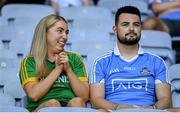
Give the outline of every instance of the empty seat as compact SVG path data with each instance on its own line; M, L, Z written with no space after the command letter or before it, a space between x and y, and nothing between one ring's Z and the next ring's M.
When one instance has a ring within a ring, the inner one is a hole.
M12 84L5 84L4 89L4 93L11 95L15 98L15 106L25 107L24 106L26 105L27 101L27 99L25 93L22 88L20 84L19 84L14 81L12 82L10 83ZM13 83L13 87L12 85Z
M173 107L180 107L180 101L179 103L180 95L180 70L179 72L180 68L180 64L175 64L171 66L170 66L169 70L169 74L168 75L170 76L168 76L171 86L171 91L172 101Z
M97 31L100 31L112 33L113 31L112 29L114 24L114 20L113 19L109 19L103 18L105 19L74 19L73 26L74 29L78 28L80 29L84 29L84 28L89 30L93 30L93 29Z
M11 106L15 106L15 99L10 95L2 93L0 93L0 103L1 101L0 106L8 106L6 105ZM1 110L0 112L2 112Z
M1 13L3 17L10 18L23 17L27 17L39 20L45 16L50 15L48 14L53 14L55 13L53 8L47 5L33 4L6 4L8 5L4 5L2 8Z
M179 72L180 68L180 64L175 64L169 67L169 77L168 77L171 84L171 85L172 89L171 87L172 90L176 89L180 89L180 70Z
M0 106L0 112L29 112L26 108L14 106L9 106L11 105L7 106Z
M126 113L130 112L134 113L137 112L135 113L144 112L152 113L155 112L164 112L162 113L167 112L169 113L170 112L166 110L156 109L119 109L114 112L115 113Z
M173 107L180 107L180 100L179 102L180 98L180 89L174 89L171 94L172 98L172 103Z
M140 11L141 12L142 20L144 20L144 19L149 17L149 15L152 15L150 11L148 9L148 4L143 0L101 0L98 2L98 6L107 8L107 9L111 10L111 11L114 15L115 13L116 12L118 8L125 6L133 6L137 7Z
M102 19L106 18L107 19L111 19L111 14L110 10L107 10L109 9L93 6L85 7L81 6L83 7L64 7L59 10L61 11L60 14L68 20L71 20L79 18L83 18L98 19Z
M20 62L19 61L15 52L10 50L1 49L0 52L1 50L0 59L0 69L7 68L13 68L18 67Z
M42 108L37 112L78 112L76 113L81 112L98 112L100 111L91 108L87 108L73 107L44 107L46 108Z
M72 44L72 51L79 53L83 58L86 66L87 72L89 72L91 68L92 64L96 58L104 54L110 50L114 48L115 44L115 42L108 41L104 41L100 42L101 41L97 41L93 40L95 41L79 41Z
M4 81L3 76L0 75L0 93L4 93Z
M17 25L14 27L15 29L14 33L15 32L16 33L15 37L16 35L15 39L27 41L29 45L30 44L31 46L31 41L32 41L35 28L36 27L26 25L26 26L21 25Z
M116 13L114 12L120 7L121 1L122 0L99 0L98 5L99 7L103 7L109 9L112 13Z
M95 29L88 29L88 26L83 26L85 27L71 29L69 34L69 38L68 41L74 43L72 42L85 41L88 43L88 41L94 41L101 42L108 41L112 41L109 33L107 32L102 31Z
M19 41L23 40L21 41L26 41L23 43L21 43L27 45L23 47L30 47L28 46L32 44L31 43L33 36L34 30L35 28L31 26L24 26L24 24L21 25L11 26L0 26L0 39L2 46L1 48L8 49L10 49L10 44L13 44L11 43L13 39L14 40L17 42L17 40Z
M10 42L15 36L15 32L13 31L15 31L14 27L10 26L0 26L0 40L3 44L3 48L8 49L9 49Z
M11 75L8 75L8 74L5 76L3 76L7 79L5 79L4 88L4 93L7 94L8 94L15 98L15 106L25 107L23 106L25 106L27 102L26 97L26 95L21 85L20 80L18 77L19 77L17 72L15 71L16 72L11 72Z
M8 21L8 25L15 26L19 26L23 27L30 26L35 29L35 28L39 21L39 19L27 17L16 17L7 19ZM25 25L27 26L24 26Z
M0 26L7 26L8 24L7 18L0 16Z
M28 38L27 40L25 39L18 39L20 40L16 39L18 40L12 40L10 43L10 49L8 50L15 52L16 56L16 58L18 58L20 62L21 62L21 61L29 52L31 44L31 39L28 43ZM26 38L25 36L24 38Z
M168 67L173 64L175 63L175 55L173 49L172 51L172 46L171 37L168 33L160 31L150 30L144 30L143 29L141 38L140 43L142 47L143 48L154 54L155 54L163 58L167 64Z
M16 66L12 67L0 68L0 93L4 93L4 87L6 83L6 82L13 81L18 79L17 75L19 70L19 66L18 65L15 67Z
M3 47L3 43L4 42L0 41L0 49L1 49L5 48Z

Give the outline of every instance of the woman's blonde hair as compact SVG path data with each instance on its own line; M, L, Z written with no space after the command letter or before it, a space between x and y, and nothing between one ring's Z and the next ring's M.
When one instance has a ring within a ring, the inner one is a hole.
M33 38L30 51L29 55L33 57L35 61L36 65L36 68L37 76L40 78L46 77L50 72L49 68L48 70L47 61L47 32L52 26L59 21L64 21L66 24L67 22L63 17L52 14L47 16L43 18L42 18L36 27Z

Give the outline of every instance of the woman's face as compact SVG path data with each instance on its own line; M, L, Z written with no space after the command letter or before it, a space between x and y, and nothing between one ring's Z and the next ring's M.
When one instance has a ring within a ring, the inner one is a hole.
M67 41L68 37L68 25L63 21L58 21L58 22L54 24L54 26L50 28L47 32L47 44L48 52L55 53L55 54L60 52L64 50L64 47Z

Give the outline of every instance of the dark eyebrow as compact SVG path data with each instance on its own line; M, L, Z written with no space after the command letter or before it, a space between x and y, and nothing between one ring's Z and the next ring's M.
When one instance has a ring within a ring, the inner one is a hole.
M131 23L129 22L120 22L123 23Z
M133 22L136 24L141 24L141 22Z
M123 21L125 22L121 22L124 23L131 23L129 22Z

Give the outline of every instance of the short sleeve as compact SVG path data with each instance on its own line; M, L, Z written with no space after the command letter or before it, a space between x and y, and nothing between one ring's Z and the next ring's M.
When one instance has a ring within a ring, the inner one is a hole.
M68 56L70 61L70 63L72 67L73 71L77 77L78 77L80 81L84 81L87 82L88 81L87 76L87 74L85 66L83 60L81 56L77 54L69 52L68 54L70 55Z
M156 67L155 76L156 74L155 79L155 80L159 80L163 83L169 83L168 78L167 66L166 65L163 59L159 58L160 59L157 59L155 63L156 63Z
M104 83L104 76L105 76L103 72L103 66L104 68L103 62L104 61L100 60L97 59L94 63L92 67L90 77L89 75L89 80L90 84L100 83Z
M36 75L36 68L34 59L31 57L26 57L21 63L19 75L22 86L24 87L25 84L32 81L38 81L38 79Z

